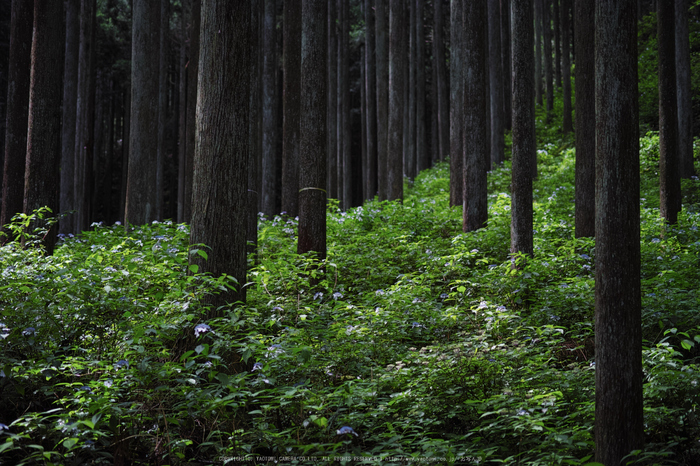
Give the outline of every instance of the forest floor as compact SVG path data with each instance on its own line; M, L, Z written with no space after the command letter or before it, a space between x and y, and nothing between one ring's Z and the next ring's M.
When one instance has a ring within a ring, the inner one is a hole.
M188 226L165 221L134 229L96 224L78 237L63 238L53 257L44 257L38 248L9 243L0 249L0 464L274 464L406 464L419 461L435 464L588 464L594 450L594 239L574 237L574 154L572 139L546 128L539 131L539 175L534 186L535 254L521 268L510 267L510 163L489 173L489 225L471 234L461 232L461 207L449 208L448 164L440 163L407 185L404 203L371 202L343 213L332 203L328 215L328 258L321 276L312 259L295 254L297 219L280 217L260 221L258 258L251 265L246 302L221 309L223 317L204 322L200 297L233 284L228 279L187 272L188 254L208 255L206 246L188 252ZM700 464L700 254L700 181L683 180L684 205L677 225L666 227L658 215L658 135L641 137L641 226L645 449L629 457L634 464Z

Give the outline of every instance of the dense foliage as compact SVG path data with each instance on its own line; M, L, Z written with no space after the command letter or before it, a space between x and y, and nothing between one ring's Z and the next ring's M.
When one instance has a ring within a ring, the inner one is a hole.
M298 256L295 252L296 218L260 219L260 254L251 260L247 305L232 304L219 319L204 322L200 297L235 284L227 277L208 277L187 268L188 254L208 255L206 246L188 246L188 226L164 222L132 229L96 224L81 236L63 238L54 256L46 258L33 240L43 233L29 229L33 216L18 216L15 231L28 247L12 241L0 249L0 464L106 464L126 460L139 464L176 464L240 458L291 457L287 464L304 464L303 456L327 457L326 464L404 464L399 458L428 458L437 463L585 464L593 453L594 378L594 239L574 239L574 154L571 138L562 138L554 128L543 128L544 115L538 113L539 177L535 184L535 257L513 269L509 255L509 162L489 174L489 226L472 233L462 233L460 208L449 209L448 167L445 163L422 173L408 190L404 204L372 202L343 213L331 204L328 215L329 256L321 273L311 258ZM638 464L696 464L700 455L699 317L700 181L684 180L684 208L677 225L667 228L658 218L658 136L651 133L641 139L643 296L646 449L630 459Z

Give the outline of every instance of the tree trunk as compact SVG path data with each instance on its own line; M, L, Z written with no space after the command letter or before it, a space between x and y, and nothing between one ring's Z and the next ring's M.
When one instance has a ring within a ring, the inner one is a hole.
M543 9L541 4L542 0L534 0L535 41L535 92L536 104L542 106L543 104L543 88L542 83L543 79L542 54L542 38L543 32L542 21Z
M66 42L65 46L62 130L62 147L60 193L60 211L64 213L74 209L74 195L75 187L73 178L75 170L75 151L78 69L78 60L80 37L80 0L67 0L66 5ZM63 234L75 232L75 215L69 215L61 220L59 224L59 232Z
M23 212L25 163L27 150L27 126L28 122L33 18L33 7L32 2L25 0L13 0L11 10L8 79L6 116L7 123L5 137L2 192L2 204L0 216L0 227L9 223L15 214Z
M158 94L158 121L156 170L155 201L156 210L155 215L156 219L161 220L164 218L164 193L165 189L164 178L164 169L166 146L166 133L168 102L168 51L169 31L169 0L161 0L160 12L159 39L159 76L158 85L159 89Z
M464 175L464 152L463 148L464 138L464 88L465 84L464 69L464 2L460 0L452 0L450 11L450 75L451 81L450 94L450 207L461 205L464 199L463 193Z
M388 161L388 200L403 200L403 144L404 88L405 84L403 71L406 59L405 34L404 0L390 0L390 34L389 57L389 106Z
M409 60L407 60L408 72L408 84L407 88L408 98L408 110L407 115L408 121L408 125L405 131L405 140L408 141L404 151L405 157L404 164L405 174L410 181L414 180L416 176L416 148L415 144L416 138L416 85L416 41L415 24L416 20L415 13L416 9L412 0L408 0L406 7L410 10L407 35L408 39Z
M577 0L575 6L575 18L577 33L575 44L577 58L575 83L576 107L575 117L576 121L575 142L576 146L575 189L575 237L595 237L595 78L595 0Z
M120 192L119 214L119 218L122 223L125 223L125 218L126 194L128 174L129 148L131 122L131 86L129 85L124 92L123 98L124 104L124 120L122 136L122 154L121 158L122 162L121 169Z
M155 193L156 177L157 140L158 128L158 107L153 103L158 102L159 48L160 3L135 1L133 15L132 48L132 106L130 156L128 171L125 219L127 224L140 225L146 224L156 219L156 197Z
M553 19L554 41L555 48L554 50L555 72L555 81L557 89L562 87L561 54L561 28L559 0L553 0L554 9L553 10Z
M512 136L511 229L511 253L533 254L533 213L532 180L532 162L535 156L536 144L534 129L534 55L533 0L512 0L512 64L513 68L512 89Z
M464 25L464 117L463 140L464 156L463 193L463 232L474 231L485 226L488 214L487 195L487 165L489 158L488 147L490 136L488 129L486 114L489 103L488 92L486 47L488 43L488 13L487 0L477 0L464 4Z
M547 122L551 122L551 115L553 111L554 97L553 71L552 66L552 39L551 16L551 0L540 0L543 2L544 42L544 60L546 99Z
M338 175L343 179L341 184L339 180L339 188L342 187L341 206L345 211L352 206L352 143L351 120L350 79L350 42L349 44L350 33L349 2L342 0L339 9L341 12L341 35L339 42L342 53L338 55L341 59L339 72L341 75L342 83L339 87L339 92L342 92L342 106L339 106L342 112L341 128L342 132L342 137L338 139L342 145L342 161L339 161L339 165L342 166L342 172Z
M569 10L570 0L561 0L562 54L562 70L563 92L563 113L562 130L565 135L573 130L572 113L571 78L570 47L570 27Z
M248 167L249 135L250 45L251 19L250 2L231 2L224 0L204 0L202 7L199 88L198 93L192 207L193 214L189 244L204 244L210 247L206 261L197 254L190 254L190 265L197 265L200 272L210 272L215 278L225 273L238 281L237 290L202 297L204 302L211 305L206 318L218 317L224 312L216 308L226 304L245 300L246 264L247 171Z
M678 123L678 150L680 178L689 178L695 174L693 151L693 137L692 133L693 121L691 86L691 68L688 25L688 0L675 0L675 44Z
M198 75L200 42L201 8L202 0L191 0L191 19L189 47L189 56L187 82L187 110L186 133L185 190L184 188L184 212L183 221L190 224L192 217L192 187L194 167L194 160L196 125L196 107L198 87Z
M323 0L303 0L302 5L301 89L301 112L300 167L299 218L297 252L301 254L313 251L320 262L326 258L326 192L325 188L326 172L326 142L327 88L326 62L328 49L327 42L327 2Z
M389 47L387 35L388 28L387 19L387 0L376 0L376 36L377 104L377 171L379 200L386 200L388 196L388 126L389 94L388 53Z
M596 379L595 434L596 461L608 465L619 465L624 456L644 446L640 266L639 150L638 107L637 23L634 0L597 0L596 5L595 67L596 71L596 166L595 349L595 375Z
M328 80L327 87L328 91L327 118L328 147L327 152L327 175L328 197L332 199L338 199L338 168L337 164L338 142L338 59L337 51L338 47L337 13L337 1L331 0L328 6L328 47L327 55Z
M678 123L676 81L675 39L675 1L658 2L657 23L658 61L659 77L658 81L659 97L659 143L660 159L659 164L660 186L660 215L670 224L676 224L677 216L681 209L681 192L678 147Z
M250 71L250 84L249 151L247 185L248 189L247 204L247 252L254 256L254 260L257 264L258 226L258 217L261 186L259 172L262 150L262 121L261 117L262 111L262 54L259 46L262 42L262 34L263 0L251 0Z
M366 28L365 31L366 36L365 45L365 65L366 71L364 84L365 88L367 106L366 110L367 114L366 122L367 134L367 162L365 170L366 176L366 184L365 199L372 199L377 193L377 115L376 88L375 25L375 15L373 9L371 0L364 0L364 16Z
M417 93L416 112L417 127L416 130L416 144L417 174L423 170L430 167L429 156L426 145L426 89L425 66L425 48L424 25L423 15L424 11L424 0L415 0L415 7L417 12L416 21L416 57L417 63L416 86Z
M501 12L501 35L503 72L504 76L503 83L504 87L503 92L504 129L509 132L512 128L512 67L511 44L511 24L510 20L511 12L510 0L500 0Z
M178 130L178 175L177 222L184 222L186 163L186 142L187 102L187 57L188 53L187 48L187 19L189 16L186 10L189 2L183 1L180 17L180 43L179 64L178 68L179 72L179 86L178 90L179 94Z
M444 40L444 29L443 0L434 0L435 5L434 16L434 29L433 33L434 47L434 64L436 71L437 107L438 108L437 117L438 142L439 146L438 159L442 162L450 152L449 102L448 99L448 74L446 68L446 60Z
M263 206L262 211L270 218L277 213L276 203L279 186L278 186L276 165L277 145L277 118L275 94L277 66L276 12L276 0L264 0L264 21L263 44L264 61L263 70L263 128L262 177L263 181L262 190L262 200Z
M505 161L504 134L504 121L503 108L504 82L505 78L502 67L501 34L500 8L499 0L488 0L488 42L489 78L491 128L490 159L492 168L501 164Z
M284 80L283 101L284 108L282 186L282 210L292 217L298 216L298 193L299 187L298 178L299 136L300 101L299 91L300 87L300 76L301 20L301 0L286 0L284 4L284 14L283 27L284 39L283 43L284 71Z

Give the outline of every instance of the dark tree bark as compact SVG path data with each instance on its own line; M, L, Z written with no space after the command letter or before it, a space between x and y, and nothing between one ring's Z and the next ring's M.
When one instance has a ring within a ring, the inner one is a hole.
M177 222L184 222L185 191L186 151L186 145L187 103L187 68L188 64L187 59L188 54L187 45L187 23L189 2L183 1L180 17L180 39L179 62L178 68L179 74L179 85L178 89L179 97L178 126L178 175Z
M463 193L464 171L464 152L463 148L464 138L464 88L465 84L464 73L464 18L464 2L460 0L451 0L450 16L450 75L451 81L450 94L450 206L462 205L464 198Z
M339 173L339 189L343 191L339 194L341 209L346 210L352 206L352 144L351 121L350 78L350 45L349 41L350 31L349 2L341 0L339 5L341 32L339 43L340 48L339 55L339 73L340 83L339 88L342 104L339 103L339 109L342 115L339 119L342 135L339 139L341 154L338 166L343 168Z
M125 219L127 224L143 225L156 219L156 197L154 187L156 183L157 140L158 128L158 106L153 104L158 102L159 48L160 2L136 2L134 4L132 35L132 105L130 155L128 171Z
M488 214L487 197L487 165L489 158L488 147L490 136L487 125L486 111L489 104L488 94L487 68L488 62L485 55L488 42L488 15L487 0L476 0L464 4L464 103L464 136L463 213L463 232L474 231L485 226Z
M337 1L330 0L328 10L328 58L327 56L328 78L327 131L328 136L327 163L327 175L328 197L332 199L338 199L338 167L337 163L338 145L338 63L338 57L337 53L338 45L337 14Z
M408 95L408 111L404 113L408 121L404 131L404 172L409 181L414 181L416 174L416 155L415 138L416 134L415 130L416 126L416 61L415 6L412 0L408 0L408 4L406 6L409 10L409 18L408 27L406 35L408 38L408 59L406 64L408 69L408 75L406 91Z
M66 35L64 67L63 94L62 139L61 172L59 203L61 212L66 212L74 209L74 194L75 150L78 68L78 60L80 37L80 0L67 0L66 5ZM59 224L59 232L65 234L75 231L75 216L71 215L62 219Z
M416 84L417 97L416 108L416 118L417 122L416 133L416 146L417 174L430 166L429 156L426 145L426 106L425 49L424 24L423 14L424 12L424 0L415 0L415 7L417 12L416 21L416 59L417 63Z
M185 142L186 148L185 175L183 221L189 223L192 218L192 188L194 165L194 160L196 125L196 107L198 87L199 51L200 50L201 0L191 0L191 12L189 42L189 53L187 83L187 103L186 138Z
M575 237L595 237L595 46L595 0L577 0L575 6L575 20L577 33L575 44L577 60L576 65L576 108L575 117L576 129L575 206Z
M377 104L377 170L379 200L386 200L388 196L388 137L389 83L388 65L389 61L389 47L387 35L388 28L387 17L387 0L376 0L375 12L376 16L376 36Z
M223 313L217 306L245 300L246 264L247 171L248 167L249 135L250 75L251 61L250 57L251 17L250 2L232 2L224 0L204 0L202 5L199 86L197 105L195 164L192 201L193 213L189 244L204 244L210 247L206 261L197 254L190 254L190 265L197 265L200 272L208 272L217 277L224 274L234 277L238 283L236 290L203 297L204 302L211 305L207 318L216 317Z
M276 96L277 50L276 27L276 0L265 0L263 43L264 62L263 69L263 129L262 178L263 182L262 189L262 210L269 218L278 213L276 206L277 195L279 191L279 184L277 178L276 162L277 158L277 129Z
M301 254L313 251L320 262L326 258L326 193L325 187L326 175L326 151L327 79L327 20L328 3L324 0L303 0L302 5L301 93L301 132L300 165L299 219L297 252Z
M544 31L543 35L544 41L544 67L546 98L547 122L551 122L551 114L553 110L554 98L553 70L552 67L552 39L551 16L551 0L539 0L543 2L543 13Z
M405 84L403 71L406 58L405 35L405 12L403 0L390 0L390 34L389 57L389 113L387 169L388 181L388 200L403 200L403 146L404 88Z
M76 106L75 157L75 173L73 179L75 184L74 193L74 203L76 214L74 227L76 233L87 229L90 215L89 208L89 187L92 183L92 155L94 135L94 113L95 69L94 63L95 49L95 36L96 4L95 0L82 0L80 16L80 34L77 101Z
M367 144L367 162L365 170L366 183L365 198L372 199L377 193L377 113L376 88L375 23L375 15L371 0L364 0L364 16L366 28L365 32L366 36L365 43L365 67L366 71L364 84L367 105L366 112Z
M570 7L570 0L561 0L562 56L562 66L563 98L563 113L562 130L565 135L573 130L572 111L571 78L570 45L570 21L569 17Z
M536 151L536 143L534 129L534 49L533 0L512 0L512 64L513 68L512 81L512 140L511 227L511 253L533 254L533 208L532 185L532 164Z
M491 129L490 158L492 167L503 163L505 158L503 101L504 89L503 85L505 78L502 67L501 36L501 29L499 0L488 0L488 45L489 77Z
M5 140L3 170L2 197L2 205L0 215L0 227L8 224L14 215L23 211L25 163L27 150L27 126L28 122L33 18L33 7L32 2L25 0L13 0L11 12L8 79Z
M169 30L169 6L170 0L161 0L160 12L159 39L159 49L158 114L157 153L156 162L155 207L156 207L155 218L161 221L164 217L164 192L165 188L164 179L164 169L166 146L166 129L168 113L168 90Z
M122 223L125 223L125 218L126 194L128 173L130 130L131 126L131 88L129 84L126 89L123 96L124 104L124 120L122 136L122 158L121 174L120 193L119 214L119 218Z
M512 67L511 44L511 24L510 20L511 14L510 0L500 0L501 30L502 58L503 73L504 77L503 82L503 101L504 129L509 132L512 128Z
M680 178L689 178L695 174L693 151L693 137L692 133L693 121L691 86L691 70L688 21L688 11L689 7L688 0L675 0L675 43L676 65L677 102L678 120L678 149Z
M253 255L256 262L256 258L258 239L258 217L260 197L260 185L259 168L261 160L262 146L262 121L261 117L262 103L262 56L259 45L261 41L262 34L263 0L251 0L250 70L250 95L249 106L250 110L249 127L249 148L247 185L248 189L247 204L247 253Z
M543 88L542 84L543 80L542 51L542 38L543 34L542 19L543 12L542 5L542 0L534 0L535 41L535 97L537 105L543 105Z
M553 19L554 41L555 50L554 48L555 74L555 83L557 88L562 88L562 79L561 62L562 58L561 53L561 18L560 13L559 0L553 0Z
M643 448L644 439L643 424L640 264L639 154L638 109L637 23L634 0L597 0L596 5L595 69L596 77L596 262L595 310L596 384L595 430L596 461L608 465L616 465L633 450Z
M299 91L300 87L300 72L301 58L300 54L301 42L301 0L286 0L284 4L284 14L283 27L284 39L283 43L284 71L283 105L284 105L282 179L282 211L286 212L291 217L296 217L298 213L298 193L299 187L298 178L299 138L300 99Z
M55 214L59 206L59 197L61 145L61 110L63 67L65 44L65 35L63 21L55 19L63 17L63 2L59 0L34 0L33 37L31 55L31 69L26 160L24 182L24 212L29 213L47 205ZM58 225L49 229L42 242L47 254L51 255L54 249Z
M443 0L434 0L435 9L434 12L434 29L433 33L434 49L434 65L436 69L437 113L437 121L438 141L439 147L438 158L441 162L450 152L450 137L449 114L450 110L448 98L448 73L446 69L446 59L444 39L444 25Z
M659 76L658 82L659 96L659 141L660 159L659 163L660 187L660 214L670 224L675 224L681 208L680 172L678 150L678 125L676 80L675 39L675 1L658 2L657 19L658 62Z

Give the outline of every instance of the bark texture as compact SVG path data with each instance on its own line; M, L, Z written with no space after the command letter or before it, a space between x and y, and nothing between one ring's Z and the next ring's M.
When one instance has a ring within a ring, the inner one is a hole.
M59 0L35 0L34 7L33 39L31 53L31 75L25 172L24 181L24 212L28 213L45 206L57 213L59 205L59 195L60 175L59 170L61 154L61 106L65 33L63 21L57 20L63 16L63 2ZM44 237L42 242L48 255L53 254L58 226L54 225Z
M576 103L575 122L576 126L575 207L575 237L593 237L595 233L595 47L595 0L577 0L575 6L575 25L577 32L575 40L576 57L577 55L575 87Z
M365 199L372 199L377 193L377 112L376 91L375 20L375 15L371 0L364 0L364 15L366 28L365 51L365 78L364 82L366 99L366 112L367 152L365 172L366 183L365 190Z
M551 16L551 0L541 0L543 3L543 16L544 26L543 30L544 46L544 70L546 97L547 120L550 121L551 117L551 112L553 111L554 97L553 71L552 66L552 39Z
M338 93L337 81L338 77L337 70L337 49L338 43L337 18L337 1L330 1L328 11L328 48L327 65L328 73L327 136L328 141L327 158L327 175L328 197L332 199L338 199L337 157L338 147L338 139L337 134L338 122L337 91ZM376 0L378 4L382 0Z
M247 184L248 188L247 223L247 250L249 254L255 255L257 251L258 235L258 208L260 200L259 166L261 157L262 147L261 98L262 93L261 84L261 73L262 63L259 45L261 41L261 28L263 0L251 0L250 70L250 86L249 151Z
M264 0L263 52L264 56L263 73L263 107L262 178L263 182L262 189L262 211L270 218L279 212L276 206L279 189L279 184L277 176L277 123L276 84L277 62L276 13L276 0Z
M689 178L695 174L693 150L693 138L692 134L693 118L691 88L691 69L688 20L689 10L688 0L675 0L675 37L676 71L678 119L678 149L681 178Z
M433 33L434 47L434 64L436 71L437 109L437 124L439 151L438 156L438 160L443 161L450 151L449 116L448 87L448 81L449 77L446 67L446 59L444 39L444 25L443 0L434 0L435 7L434 14L434 29Z
M190 264L199 266L199 272L208 272L217 277L225 273L238 281L237 290L203 297L204 301L211 305L207 317L211 318L223 314L217 307L238 301L245 301L246 261L247 174L249 143L250 42L251 20L250 2L231 2L224 0L204 0L202 5L199 91L197 100L196 139L192 201L193 211L190 238L191 245L204 244L210 247L206 261L197 254L190 254Z
M504 111L503 102L504 88L503 83L505 79L502 66L501 35L501 28L499 0L488 0L488 47L489 75L490 111L491 122L490 129L490 159L492 167L503 163L505 158L504 151Z
M504 83L503 95L504 117L504 126L505 130L512 130L512 65L511 42L511 20L511 0L500 0L501 12L501 35L503 72L504 76L503 85Z
M596 384L595 431L596 461L608 465L621 464L621 459L633 450L643 448L641 304L640 276L639 144L638 123L637 32L636 0L597 0L596 5L596 50L595 55L596 93L596 265L595 310Z
M424 0L415 0L415 7L417 12L416 21L416 58L417 62L416 85L417 96L416 109L416 118L417 122L416 135L416 148L417 170L418 173L425 169L429 168L430 164L429 155L426 144L426 107L425 46L424 23L423 15L424 13Z
M196 112L198 85L198 79L200 40L201 12L201 0L191 0L191 13L189 41L189 54L187 84L187 108L186 131L186 154L185 169L183 221L190 223L192 216L192 188L194 165L194 160L196 125Z
M284 69L283 98L283 117L282 192L282 211L286 212L291 217L296 217L298 213L298 177L300 98L301 28L301 0L287 0L284 4L284 18L283 23L284 39L283 43Z
M404 92L405 88L404 75L404 69L406 57L405 36L405 16L403 0L390 0L390 35L389 58L389 113L387 171L388 185L387 200L403 200L403 144Z
M573 131L572 110L571 79L570 42L570 21L569 10L570 0L561 0L561 29L562 59L561 63L562 69L563 97L563 109L562 132L565 134Z
M512 0L512 64L513 68L512 81L512 157L511 210L511 253L533 254L533 213L532 180L532 163L535 156L536 146L534 127L534 55L533 0Z
M451 80L450 93L450 207L463 204L464 158L463 142L464 134L464 88L465 84L464 77L464 43L463 38L465 33L464 28L464 2L460 0L452 0L450 11L451 16L450 41L450 76Z
M387 185L388 181L387 171L388 167L387 162L389 91L388 85L389 81L388 67L389 59L389 47L387 34L388 30L387 15L387 0L376 0L376 35L377 107L377 124L378 188L379 200L386 200L388 195Z

